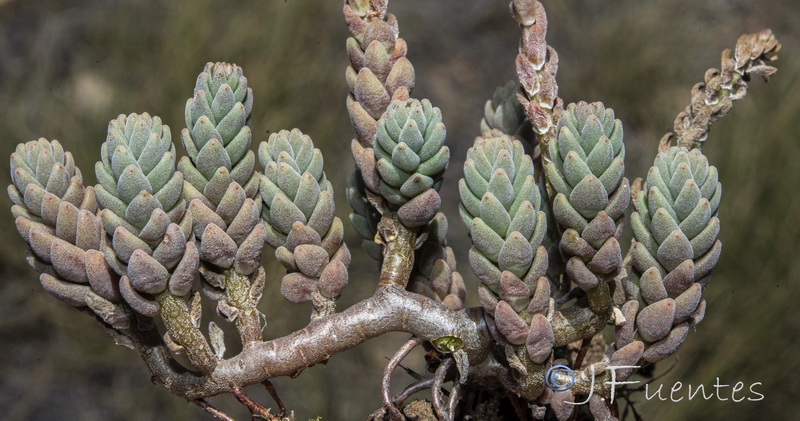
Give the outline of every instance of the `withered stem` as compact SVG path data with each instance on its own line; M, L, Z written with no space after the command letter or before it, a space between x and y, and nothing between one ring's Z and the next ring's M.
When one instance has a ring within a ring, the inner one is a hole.
M404 418L399 409L395 406L390 394L390 390L391 376L393 372L403 359L418 345L423 341L419 338L414 337L405 343L395 354L390 360L383 372L382 386L381 388L384 408L388 410L392 419L403 420Z

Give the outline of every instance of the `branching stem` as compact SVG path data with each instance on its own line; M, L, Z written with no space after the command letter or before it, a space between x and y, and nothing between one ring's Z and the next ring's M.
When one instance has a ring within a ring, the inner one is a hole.
M172 294L167 290L155 297L160 307L160 315L165 324L172 339L185 350L187 356L193 365L203 373L209 373L215 368L217 361L206 339L196 327L191 319L189 308L183 299Z
M454 312L426 297L406 291L396 286L379 287L374 296L352 306L344 311L313 322L304 329L274 340L249 344L235 357L219 361L215 369L207 375L188 371L176 363L155 330L143 332L132 330L128 332L151 371L155 382L159 383L176 395L192 400L229 392L236 386L242 387L280 376L290 376L308 367L326 360L335 354L353 347L367 340L389 332L402 331L410 333L422 340L429 340L446 336L458 336L461 340L471 368L480 373L480 366L487 358L491 349L492 339L485 322L482 308L471 308ZM555 335L555 346L562 346L586 336L586 330L606 323L587 308L573 307L554 314L552 325ZM483 371L492 377L498 374L492 371Z
M198 399L190 401L201 408L205 411L213 416L218 419L224 421L235 421L233 418L221 411L212 406L203 399Z
M273 384L267 379L262 382L266 389L278 406L279 410L281 414L286 414L286 409L275 388Z
M261 341L261 322L259 313L256 307L256 303L250 296L250 291L251 281L249 276L238 273L235 269L231 268L225 272L226 292L230 304L239 311L235 321L236 326L239 332L243 346L250 343Z

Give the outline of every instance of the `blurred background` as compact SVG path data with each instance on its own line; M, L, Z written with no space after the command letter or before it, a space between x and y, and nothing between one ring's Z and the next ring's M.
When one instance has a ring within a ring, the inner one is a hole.
M676 403L634 397L645 420L717 420L788 419L800 409L798 342L800 335L800 260L796 256L800 240L800 102L799 7L796 0L615 0L545 1L550 24L547 41L559 51L559 94L566 102L602 100L625 124L628 178L643 176L654 158L658 139L672 127L673 117L688 104L690 89L709 67L718 67L720 51L734 46L739 34L770 27L783 44L777 73L768 84L754 79L745 99L737 103L729 116L715 125L704 151L719 169L725 190L720 210L724 251L707 292L707 317L690 335L676 357L658 365L656 374L675 368L652 385L664 384L665 393L677 381L695 386L743 382L765 396L760 402L686 399ZM241 65L255 94L252 121L255 145L274 131L296 127L310 135L326 157L328 175L337 192L338 214L346 222L345 178L353 166L348 147L352 134L345 106L346 31L339 1L289 0L215 2L207 0L161 1L121 0L0 0L0 156L8 157L17 143L43 137L60 140L75 156L87 184L94 184L94 166L109 121L121 113L149 111L169 124L175 141L184 125L183 108L206 61L229 61ZM9 199L3 194L0 198L0 378L0 412L5 420L164 420L211 419L199 409L152 384L144 365L131 350L114 346L95 321L48 296L24 261L24 244L13 227ZM445 184L443 209L451 216L450 236L471 294L469 304L476 305L475 281L466 264L465 232L457 216L456 187L465 153L478 133L483 104L496 87L515 77L513 65L519 33L504 0L394 0L389 9L396 14L418 77L414 97L427 97L443 111L453 158ZM285 403L302 419L359 420L378 407L382 367L408 335L393 333L333 357L327 365L307 369L295 380L280 378L274 382ZM268 316L267 338L279 337L305 325L310 308L288 304L278 293L281 270L266 251L265 263L270 275L261 310ZM340 302L340 309L372 294L377 276L375 264L358 250L358 237L349 229L347 238L354 255L349 286ZM248 414L229 396L212 399L213 404L244 420ZM412 369L423 370L421 352L406 360ZM253 397L271 406L264 390L249 388ZM394 376L398 384L412 380L400 372ZM5 169L0 184L10 183ZM729 387L719 397L731 398Z

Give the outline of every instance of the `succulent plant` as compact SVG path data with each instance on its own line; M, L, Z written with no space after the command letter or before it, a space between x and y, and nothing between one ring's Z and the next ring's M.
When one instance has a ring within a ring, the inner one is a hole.
M11 157L12 184L7 189L14 205L12 210L19 233L30 246L27 258L28 264L41 273L40 281L46 290L63 302L78 307L88 306L108 324L117 328L127 328L131 319L113 303L120 300L118 278L109 268L101 251L103 235L102 223L95 213L97 207L93 187L83 187L81 174L70 153L65 151L58 141L41 139L18 145Z
M676 146L658 154L648 174L644 189L637 191L634 201L636 211L632 214L631 223L636 241L632 250L633 266L639 275L638 294L643 301L636 322L638 334L648 345L643 357L646 361L655 362L672 354L682 342L689 328L702 321L706 305L701 295L711 276L711 270L717 263L721 250L721 242L717 239L719 232L719 220L716 216L721 196L721 187L716 170L698 148L690 150Z
M438 193L431 189L417 196L414 203L409 202L410 197L399 197L405 193L398 191L409 178L426 181L430 174L402 174L390 165L383 165L388 177L395 176L390 183L380 175L376 167L380 152L374 151L380 118L385 123L388 109L393 101L404 102L408 100L415 83L415 71L407 56L407 44L400 36L396 18L385 11L386 3L345 2L344 9L345 19L353 36L347 40L347 48L350 64L346 71L346 79L350 92L347 99L347 107L356 137L350 144L357 168L357 174L350 178L347 196L354 210L350 220L363 239L362 246L375 260L382 260L382 245L376 242L377 225L382 215L388 218L391 213L384 202L383 191L391 192L398 203L388 202L393 209L402 208L400 219L403 223L421 231L436 232L434 217L443 220L435 216L440 204ZM431 263L440 259L426 257L420 250L435 250L434 255L444 258L445 244L433 241L436 237L432 235L417 251L414 263L414 277L417 281L408 284L409 289L431 284L430 274ZM391 136L387 136L388 144L399 143ZM446 282L449 286L454 281L451 274ZM402 125L406 121L397 121Z
M347 268L350 262L350 254L343 240L343 227L340 219L334 216L335 210L331 186L323 171L323 161L321 151L315 147L310 137L296 129L272 134L267 142L262 142L259 148L259 160L265 170L265 176L261 179L260 192L263 203L262 217L267 234L267 242L276 249L276 256L289 273L283 278L281 292L289 301L298 302L312 301L316 292L328 299L336 299L348 281Z
M734 54L723 52L721 70L711 69L692 92L692 104L676 118L675 133L664 136L647 178L630 185L624 175L623 124L601 102L563 105L555 79L558 55L545 41L547 17L537 0L511 0L511 12L523 32L516 64L519 81L499 88L484 108L483 133L468 152L459 186L459 211L471 241L468 264L480 280L477 292L482 308L465 308L466 288L447 240L448 225L438 192L449 158L441 112L428 101L409 98L416 79L394 16L387 12L388 0L344 0L344 16L350 30L347 105L356 138L350 143L358 171L348 179L347 198L355 212L349 216L366 249L381 265L375 294L337 313L336 301L349 281L350 256L320 151L301 130L275 132L256 152L265 174L256 173L249 120L254 97L240 66L224 63L207 63L185 108L186 127L180 137L188 155L178 162L168 126L147 114L122 115L111 121L96 170L99 185L85 188L71 155L56 141L41 139L18 146L11 158L12 185L8 189L17 228L30 247L27 260L39 273L42 286L61 301L97 316L116 342L138 351L156 382L221 419L229 419L204 399L230 392L257 418L275 418L270 411L245 395L243 387L262 382L281 406L269 378L296 374L372 337L399 331L413 335L389 361L382 383L383 406L370 419L405 419L397 405L413 393L430 387L432 402L416 401L441 419L480 418L489 407L506 414L530 408L533 419L614 419L613 390L640 367L669 357L705 315L704 292L720 254L718 209L722 190L715 170L700 151L711 124L743 96L751 75L769 76L780 45L768 30L740 38ZM275 248L275 257L287 269L279 290L290 303L312 302L311 322L301 330L265 342L262 336L262 314L257 306L267 283L260 256L265 243ZM395 396L390 393L392 371L421 343L432 379L420 379ZM204 307L200 288L222 319L236 325L242 352L226 360L225 331L213 320L202 333L199 324ZM634 243L624 261L619 242L632 190L635 209L632 218ZM603 328L614 324L616 341L607 345ZM576 395L588 395L588 409L575 410ZM568 390L555 389L572 369ZM443 384L452 381L448 401L443 396ZM183 352L189 362L174 359Z
M102 210L100 214L107 232L112 236L118 227L123 227L152 246L160 242L170 223L179 223L184 214L186 205L181 196L183 177L181 173L175 171L176 154L168 126L164 125L159 117L151 117L148 113L121 115L109 123L107 139L101 148L101 161L96 163L95 171L99 184L96 188L97 199Z
M175 170L175 148L171 141L169 129L158 117L134 113L111 121L106 142L101 147L101 161L94 166L99 183L95 188L100 209L99 215L111 240L104 240L103 250L105 260L118 277L119 295L135 313L150 317L160 315L167 328L168 338L178 347L187 349L187 354L196 368L208 372L216 365L206 340L196 328L186 328L195 325L197 319L191 315L185 299L190 293L199 266L199 254L191 236L193 220L181 195L184 184L182 173Z
M186 128L181 132L181 140L188 156L182 158L177 167L186 177L182 195L189 203L188 209L194 220L192 232L198 243L197 252L201 266L203 293L217 303L217 312L227 320L235 323L244 345L261 339L261 314L256 307L261 297L265 276L260 264L263 245L266 238L266 229L260 224L261 200L256 198L260 175L254 171L255 155L250 149L252 137L249 125L253 94L239 66L226 63L208 63L197 78L193 97L188 100L185 109ZM223 331L215 325L209 325L210 334L216 357L221 359L225 349Z
M37 222L41 222L50 227L55 227L59 203L66 201L81 209L86 209L92 212L96 209L92 189L87 192L83 185L80 171L75 165L71 153L65 151L57 140L50 141L40 138L17 146L16 150L11 156L11 177L13 184L8 186L8 193L13 203L12 212L15 217L23 216ZM50 198L44 201L45 196Z
M449 148L444 145L446 131L441 119L441 112L427 100L394 101L389 107L385 115L379 120L374 148L377 170L380 176L380 194L395 208L399 207L398 214L402 222L409 227L421 226L428 223L438 211L441 201L437 192L441 185L443 173L449 161Z
M556 141L550 142L547 160L544 164L544 170L553 195L552 209L554 218L562 230L560 247L567 260L566 271L569 276L581 289L590 293L590 302L596 311L603 313L610 311L607 282L621 267L622 257L619 241L624 213L630 202L630 187L624 175L624 156L623 131L621 121L614 118L614 111L598 102L590 103L581 102L577 104L570 104L562 113L557 125L558 135Z
M404 40L398 37L397 20L390 14L383 14L380 19L373 19L368 8L362 8L358 5L346 4L344 10L345 18L353 36L347 40L347 50L350 62L346 72L346 80L350 90L347 102L348 109L358 142L365 148L371 147L379 119L386 110L392 100L407 100L416 80L414 70L410 61L406 58L407 46Z
M191 215L185 213L186 203L181 198L183 179L181 172L175 171L176 156L168 126L163 125L159 117L151 117L148 113L121 115L110 122L107 138L101 147L101 161L96 163L95 170L99 183L95 188L100 209L98 214L102 219L106 232L114 238L112 246L116 251L116 256L122 261L114 265L120 276L125 274L125 265L137 249L146 250L150 255L163 239L171 224L179 224L184 241L189 236L192 222Z
M243 187L248 198L254 198L258 189L258 176L254 173L255 155L250 149L252 138L249 122L253 101L252 89L248 87L242 69L234 64L209 62L197 78L193 97L187 100L185 111L186 128L181 133L181 141L188 155L180 160L178 167L187 182L184 188L184 198L189 202L194 199L199 199L210 208L219 203L232 181Z
M350 64L346 70L346 80L350 93L347 98L347 107L356 136L351 143L352 152L359 172L369 193L365 190L364 194L380 195L380 177L376 170L376 156L372 149L379 120L384 114L392 101L407 101L415 83L415 74L413 66L406 56L408 48L404 39L398 36L399 31L396 18L390 13L383 12L375 14L370 5L365 2L345 2L344 9L345 20L353 36L347 39L347 48ZM379 207L378 212L385 213L380 205L370 204ZM434 211L428 219L434 216Z
M633 254L635 267L642 272L655 267L663 277L674 272L666 286L670 293L681 292L696 281L706 285L710 276L710 272L718 259L721 243L717 240L720 220L716 217L722 191L716 168L709 165L707 158L698 149L688 150L682 147L672 147L667 151L658 154L648 173L645 189L637 192L634 202L636 211L632 217L632 225L637 243ZM682 264L687 266L691 263L695 270L688 271Z
M459 181L461 200L459 210L473 244L469 254L470 265L480 280L479 296L484 307L492 317L503 340L515 345L527 344L528 356L537 364L549 356L554 334L545 316L550 303L550 286L545 274L548 263L547 250L541 245L547 230L546 216L542 209L542 198L534 179L533 161L525 154L521 142L504 136L478 138L468 152L464 168L464 178Z

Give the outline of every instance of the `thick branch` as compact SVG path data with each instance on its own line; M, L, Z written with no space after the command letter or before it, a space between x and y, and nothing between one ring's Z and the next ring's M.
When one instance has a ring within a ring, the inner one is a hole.
M384 258L381 269L379 286L397 285L403 288L407 285L411 272L414 266L414 253L417 236L417 231L404 226L400 221L396 213L392 213L391 217L385 216L379 221L377 238L384 244Z
M134 343L141 343L139 351L151 370L154 380L175 394L191 400L229 392L236 386L242 387L280 376L289 376L377 336L394 331L407 332L425 340L449 336L460 338L471 367L477 367L486 360L493 341L486 325L481 308L472 308L454 312L424 296L403 290L398 286L380 287L374 296L358 303L342 312L313 322L304 329L271 341L247 344L238 356L220 361L213 372L205 376L185 370L175 362L155 332L134 332ZM586 328L605 323L587 308L576 308L556 313L552 322L557 346L584 337Z
M455 336L464 340L464 348L473 365L480 363L490 348L491 340L480 309L470 309L454 312L423 296L405 291L397 287L387 287L379 289L373 297L356 304L343 312L313 322L305 328L287 336L270 341L248 344L237 357L220 361L214 371L206 376L179 369L164 346L152 338L140 337L135 340L144 344L139 350L156 380L173 393L191 400L227 392L233 387L259 383L268 378L291 375L372 338L393 331L406 331L426 340L446 336Z

